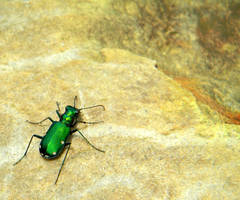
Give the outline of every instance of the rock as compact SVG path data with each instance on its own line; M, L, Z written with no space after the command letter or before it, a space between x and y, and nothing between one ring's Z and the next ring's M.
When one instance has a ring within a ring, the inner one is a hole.
M108 20L116 22L118 18L111 11L109 1L99 3L95 1L80 2L74 1L65 2L55 1L2 1L0 5L3 10L0 20L1 49L0 66L0 118L1 141L0 146L0 199L145 199L239 199L239 182L240 178L239 167L239 126L232 124L225 124L223 118L213 105L217 105L203 95L199 97L195 80L171 78L159 69L159 61L146 56L139 55L131 49L121 48L121 40L112 41L110 36L115 34ZM93 149L77 133L73 135L71 148L56 187L54 183L65 153L59 158L51 161L45 160L39 155L38 147L40 140L34 138L27 156L19 164L12 166L24 153L30 138L33 134L44 135L50 124L47 120L41 126L29 124L26 120L39 121L49 116L57 121L55 101L59 101L62 113L66 105L73 105L74 96L78 96L77 107L85 107L100 104L104 105L106 110L97 109L83 110L81 115L85 121L105 121L94 125L78 124L77 128L96 146L106 151L104 154ZM135 3L122 6L132 16L137 15L139 8L144 5ZM148 6L149 14L156 12L153 7ZM105 24L106 32L96 32L100 26L103 31ZM122 3L116 0L115 8ZM134 23L133 17L128 23ZM127 21L128 17L120 16ZM94 28L98 21L98 27ZM124 26L123 22L118 26Z

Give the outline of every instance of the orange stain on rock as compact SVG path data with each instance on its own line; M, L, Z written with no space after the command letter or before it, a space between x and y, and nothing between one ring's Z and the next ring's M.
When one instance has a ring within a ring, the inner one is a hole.
M234 113L222 105L218 103L208 95L201 89L199 88L196 80L182 77L177 77L175 78L174 78L182 87L187 89L188 90L194 95L196 99L202 103L207 105L212 109L216 111L223 116L227 118L224 120L226 123L235 124L240 124L240 113Z

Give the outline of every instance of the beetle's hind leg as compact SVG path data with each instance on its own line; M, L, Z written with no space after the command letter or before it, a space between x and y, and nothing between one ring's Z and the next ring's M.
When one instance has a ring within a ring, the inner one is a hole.
M57 183L59 177L63 166L67 155L71 145L71 143L67 143L66 142L65 147L68 146L68 148L65 155L60 168L56 179L55 184Z
M14 165L18 164L27 154L29 148L33 138L34 137L39 138L37 139L41 139L44 137L37 135L32 135L31 139L30 140L26 150L24 154L18 161L13 164Z

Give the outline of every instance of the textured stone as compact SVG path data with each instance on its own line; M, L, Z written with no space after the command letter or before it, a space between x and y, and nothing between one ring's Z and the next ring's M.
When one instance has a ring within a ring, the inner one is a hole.
M149 4L141 17L139 13L144 7L144 2L110 1L19 1L1 1L0 36L1 49L0 54L0 157L0 199L142 199L240 199L239 126L223 123L224 117L218 112L222 107L199 91L196 84L200 79L193 79L178 77L171 78L161 71L158 60L149 59L149 52L157 52L152 42L148 50L141 31L151 24L151 16L155 16L157 12L153 7L163 5L165 1L157 2L150 5L151 1L145 1ZM95 109L83 111L82 116L85 121L105 120L103 124L85 125L81 124L77 126L93 144L106 151L105 155L93 149L76 133L72 139L72 145L57 185L53 185L64 155L52 161L45 160L39 155L38 148L39 140L34 139L27 155L19 164L12 166L23 154L32 134L44 135L50 123L45 121L42 126L29 124L24 120L39 121L49 116L57 120L55 101L59 101L62 113L65 105L72 105L75 94L78 96L77 106L81 107L102 104L106 107L105 111ZM169 73L174 67L173 62L178 59L181 49L173 47L162 64L169 67ZM160 38L158 45L170 38L157 24L159 28L153 35L158 34ZM135 20L140 18L146 20L142 30L137 30L138 25ZM180 62L176 69L176 74L184 65ZM233 46L226 46L226 51L234 51ZM140 52L145 52L147 57L136 55ZM119 15L123 10L131 16ZM165 42L162 48L166 50L169 46ZM169 11L173 17L175 7ZM190 77L192 72L189 67L187 71ZM163 23L154 19L154 23ZM164 16L162 10L159 16ZM185 48L187 43L181 43ZM134 45L138 50L134 51Z

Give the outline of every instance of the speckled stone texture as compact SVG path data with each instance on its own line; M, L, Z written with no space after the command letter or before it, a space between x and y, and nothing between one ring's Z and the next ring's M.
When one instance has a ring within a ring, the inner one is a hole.
M32 1L16 0L12 1L2 0L0 4L0 146L0 199L13 200L29 199L50 200L80 199L87 200L135 200L182 199L186 200L203 199L213 200L220 199L240 199L240 128L234 120L238 113L231 113L238 108L236 100L232 110L225 107L227 101L218 101L210 94L215 82L210 81L211 72L198 73L191 67L190 50L196 56L196 46L189 47L186 41L179 40L179 35L174 36L175 20L180 21L186 18L187 14L174 11L184 7L194 8L198 5L186 0L173 6L165 1L103 1L80 1L74 0L68 1L52 0ZM38 147L40 140L34 139L27 155L19 164L12 166L23 154L33 134L44 135L51 123L47 121L40 126L27 123L26 120L39 121L49 116L57 121L56 101L60 102L60 108L63 113L65 105L72 105L75 95L78 95L77 108L103 104L107 110L95 109L82 111L82 118L86 121L105 121L94 125L78 124L77 128L97 147L106 151L104 154L93 149L76 133L72 138L72 144L57 185L53 185L64 155L57 159L49 161L40 157ZM151 18L158 10L163 21ZM166 19L172 19L168 26L163 23ZM224 94L216 88L215 93ZM191 36L192 30L186 30ZM193 80L189 78L195 73ZM198 58L203 59L203 53ZM204 95L200 92L206 89ZM153 32L150 26L155 27ZM236 60L235 65L239 67Z

